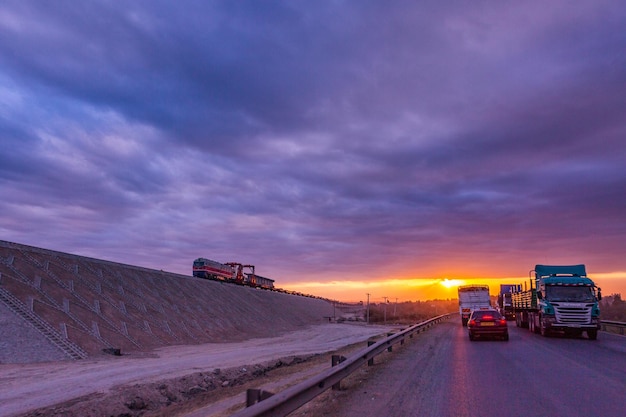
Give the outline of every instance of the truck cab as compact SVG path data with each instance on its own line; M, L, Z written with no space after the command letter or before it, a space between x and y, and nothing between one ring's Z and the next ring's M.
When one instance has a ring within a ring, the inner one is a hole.
M531 325L535 331L545 335L551 332L558 331L578 335L585 331L589 339L597 339L597 332L600 327L599 316L600 312L598 302L601 298L601 292L591 279L587 277L584 265L564 266L553 266L537 265L534 270L535 274L537 305L537 314L531 315Z

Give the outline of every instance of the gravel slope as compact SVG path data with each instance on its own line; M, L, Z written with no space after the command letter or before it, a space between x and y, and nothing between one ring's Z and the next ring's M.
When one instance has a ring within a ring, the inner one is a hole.
M140 386L168 379L178 378L195 373L214 373L218 369L248 366L290 356L302 356L331 351L387 332L390 327L330 323L310 327L274 338L259 338L237 343L221 343L160 348L149 355L125 355L121 357L104 357L79 361L36 364L0 364L0 416L17 416L32 410L83 397L84 402L89 395L106 393L119 385Z

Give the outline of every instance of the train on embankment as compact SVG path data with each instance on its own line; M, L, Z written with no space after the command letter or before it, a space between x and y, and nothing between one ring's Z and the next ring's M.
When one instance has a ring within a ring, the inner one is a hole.
M255 273L255 267L254 265L231 262L222 263L205 258L198 258L193 261L192 272L194 277L241 285L256 288L305 297L320 299L332 302L335 301L322 297L276 287L274 284L275 280L261 276Z
M222 263L205 258L197 258L193 263L193 276L201 278L222 281L259 288L273 290L275 280L255 274L255 265L244 264L233 262ZM249 272L244 272L246 268Z

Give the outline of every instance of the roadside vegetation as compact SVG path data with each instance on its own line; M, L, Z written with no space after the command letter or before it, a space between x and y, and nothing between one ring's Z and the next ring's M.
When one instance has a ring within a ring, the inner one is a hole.
M396 302L391 301L386 303L370 304L369 315L370 323L389 324L395 323L400 324L414 324L427 319L444 314L458 311L458 299L453 299L441 300L418 301Z
M626 322L626 301L622 300L621 294L612 294L608 296L604 296L600 302L601 320L616 321L622 322Z

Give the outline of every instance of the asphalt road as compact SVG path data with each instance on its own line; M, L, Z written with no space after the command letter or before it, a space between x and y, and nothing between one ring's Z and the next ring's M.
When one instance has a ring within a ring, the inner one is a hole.
M348 387L333 400L332 414L348 417L389 416L478 417L581 416L623 417L626 409L626 337L600 333L596 342L584 338L542 337L510 325L510 341L469 341L466 330L455 319L442 323L393 352L384 354L395 356L383 365L373 367L365 381Z

